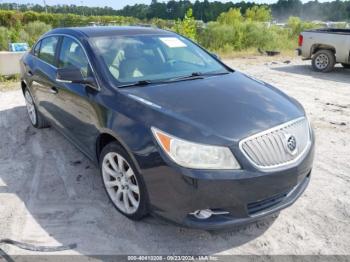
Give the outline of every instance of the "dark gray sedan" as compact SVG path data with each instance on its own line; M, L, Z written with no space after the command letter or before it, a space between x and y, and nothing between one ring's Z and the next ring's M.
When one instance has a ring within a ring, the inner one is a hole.
M208 229L216 229L251 222L289 206L302 194L309 182L312 168L314 148L314 136L308 120L302 107L297 101L268 84L233 70L220 61L217 57L186 38L169 31L143 27L86 27L55 29L42 36L21 62L21 83L31 123L38 128L53 126L65 136L100 167L102 180L110 199L118 211L129 218L137 220L150 213L186 226Z

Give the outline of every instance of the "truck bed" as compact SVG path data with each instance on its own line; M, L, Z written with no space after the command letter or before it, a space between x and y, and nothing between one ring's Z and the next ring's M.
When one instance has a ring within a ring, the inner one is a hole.
M333 34L350 35L350 29L346 29L330 28L322 28L320 29L307 30L303 31L305 32L322 33Z

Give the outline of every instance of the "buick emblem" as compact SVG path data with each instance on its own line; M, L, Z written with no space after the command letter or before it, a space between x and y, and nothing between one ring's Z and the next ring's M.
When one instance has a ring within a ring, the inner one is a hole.
M286 146L287 152L293 155L297 153L297 142L295 136L288 134L286 136Z

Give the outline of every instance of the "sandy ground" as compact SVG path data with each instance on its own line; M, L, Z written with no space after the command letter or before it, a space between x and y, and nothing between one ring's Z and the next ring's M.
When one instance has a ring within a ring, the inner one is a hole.
M138 223L130 221L118 213L107 200L96 167L53 129L36 130L31 126L27 117L23 98L19 90L0 92L0 238L8 238L40 245L52 245L77 243L77 249L56 253L60 254L82 254L90 256L96 254L293 254L350 254L350 104L350 71L337 67L335 71L329 74L316 73L311 71L309 63L294 59L288 64L284 63L282 58L256 58L252 57L225 61L231 66L273 84L290 95L298 99L304 106L314 126L317 138L316 156L311 183L302 197L291 207L281 212L278 217L271 217L260 222L228 232L209 232L179 228L150 217ZM24 254L36 254L16 247L0 245L9 255Z

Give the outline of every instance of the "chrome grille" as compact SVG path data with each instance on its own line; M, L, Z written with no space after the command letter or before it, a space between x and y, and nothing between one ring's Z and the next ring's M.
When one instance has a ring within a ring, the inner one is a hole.
M306 152L310 145L310 133L309 124L306 118L302 117L265 131L244 139L240 143L240 148L253 165L261 169L268 169L282 167L293 163ZM288 147L288 141L295 142L296 140L296 144L293 144Z

